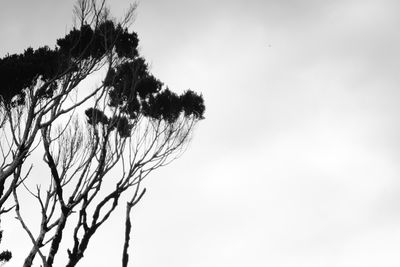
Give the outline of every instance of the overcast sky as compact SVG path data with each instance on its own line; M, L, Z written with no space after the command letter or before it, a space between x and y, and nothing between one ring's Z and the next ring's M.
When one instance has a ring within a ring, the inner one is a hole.
M180 267L263 267L336 266L340 267L399 266L400 232L400 89L400 34L400 2L387 0L232 0L228 1L158 0L140 0L133 29L139 34L141 52L151 64L153 73L172 89L179 92L189 88L203 93L206 103L206 119L199 124L189 149L178 161L154 174L146 183L148 191L133 215L132 266L151 267L169 266ZM0 9L0 56L23 51L27 46L54 45L56 40L68 31L72 24L72 1L58 0L19 0L2 2ZM122 219L116 215L93 241L80 266L108 267L120 262ZM4 248L8 243L16 257L8 266L21 266L18 250L22 244L14 238L20 227L16 222L13 234L5 232ZM118 18L129 4L127 0L110 0L111 10Z

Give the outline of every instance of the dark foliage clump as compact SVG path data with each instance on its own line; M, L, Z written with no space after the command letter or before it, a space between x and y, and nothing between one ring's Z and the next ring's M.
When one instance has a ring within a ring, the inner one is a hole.
M163 84L148 71L148 67L143 58L138 57L121 65L114 69L110 69L105 79L105 85L109 87L109 95L110 99L109 104L112 108L117 108L132 119L136 118L140 114L153 119L165 120L169 123L174 123L182 113L185 117L193 116L198 119L202 119L205 109L204 102L202 96L197 94L190 89L180 96L172 92L167 88L163 89Z
M118 38L116 39L115 46L118 57L134 58L138 56L137 45L138 47L138 39L137 34L133 32L131 33L128 32L127 29L122 29L120 25L118 25L117 30Z
M205 111L205 107L203 97L190 90L179 96L175 93L172 92L167 88L154 95L152 95L146 100L142 102L142 113L146 116L155 119L161 119L166 121L169 123L174 123L181 116L188 117L193 116L197 119L202 119Z
M160 91L162 86L162 83L153 76L151 74L140 79L136 84L136 90L140 98L143 99Z
M91 125L95 126L98 124L106 125L108 126L110 130L112 130L116 129L121 137L126 137L130 136L130 133L132 128L132 124L130 124L128 118L124 116L115 116L109 119L104 113L104 112L98 109L94 108L90 108L85 111L88 120L86 121Z
M4 251L0 253L0 262L8 262L12 257L12 253L9 251Z
M78 58L79 57L85 59L90 57L92 51L89 48L94 36L92 28L88 25L82 25L79 30L75 28L68 34L63 38L57 40L57 45L59 46L59 50L61 54L74 58Z
M126 62L120 65L115 69L110 69L105 80L105 85L110 87L109 94L110 100L109 104L111 107L118 108L132 119L136 118L141 111L141 102L160 91L162 87L162 83L149 73L146 63L142 58L138 57L131 61Z
M23 90L35 84L39 78L45 83L38 94L41 98L52 96L57 84L56 83L46 84L48 82L57 78L67 72L71 72L76 71L78 67L76 62L89 59L101 59L107 51L112 51L113 46L119 58L135 58L138 54L137 50L138 40L136 33L130 33L120 25L115 26L113 22L108 20L99 24L96 29L92 29L90 25L83 25L78 29L74 28L64 37L57 40L57 46L54 50L46 46L37 49L29 48L22 54L18 54L8 55L0 59L0 79L1 89L0 91L1 101L6 104L10 104L16 96L15 105L24 105L24 95Z
M121 25L115 26L113 22L109 20L107 20L99 24L97 28L93 30L89 25L82 25L80 29L75 28L63 38L56 40L62 54L76 59L100 58L110 49L115 46L118 57L134 58L138 54L137 51L138 39L136 33L129 33L127 29L123 29Z
M12 253L9 251L7 250L0 253L0 262L8 262L12 257ZM3 231L0 231L0 242L2 241Z
M205 108L204 101L202 96L197 94L193 91L189 90L180 96L180 100L182 105L185 116L188 116L192 115L199 119L203 119L204 111L205 113Z
M144 99L150 95L156 93L161 90L162 83L149 73L147 65L142 58L138 57L131 61L123 63L115 69L110 69L105 80L105 85L111 87L110 92L110 106L117 107L121 107L125 105L127 101L132 101L136 98Z
M95 125L99 123L106 124L110 123L109 122L108 118L101 110L94 108L90 108L86 110L85 113L88 119L88 123L92 125Z
M113 109L117 109L121 112L121 116L110 119L101 111L96 109L90 108L85 112L88 117L88 122L95 126L97 123L108 124L111 130L116 128L121 137L129 137L133 123L128 120L135 120L140 115L157 120L162 120L171 124L176 122L181 116L186 117L193 117L197 119L203 119L205 108L203 97L191 90L188 90L181 95L178 95L167 88L162 88L162 83L149 73L146 66L143 61L139 58L140 65L137 61L127 62L121 65L116 69L110 69L105 79L104 83L109 89L109 106Z
M118 132L121 137L129 137L131 132L132 126L129 122L127 118L126 117L122 117L117 120L117 125L116 127Z
M24 98L23 89L24 89L30 86L40 77L42 81L47 82L59 72L61 67L59 55L56 50L52 50L46 46L36 50L29 48L22 54L8 55L0 60L0 79L1 89L0 94L3 102L9 104L15 96L22 101L16 104L24 104L23 100ZM43 96L50 95L52 94L53 87L50 86L43 91Z
M174 122L178 119L182 109L180 98L178 95L172 92L167 88L155 96L150 97L148 102L144 102L144 115L156 119L161 119L165 120L170 123Z
M109 107L116 108L131 119L135 119L141 114L149 118L159 120L163 120L169 123L175 123L181 115L187 117L192 116L197 119L202 119L205 111L205 106L202 96L190 90L179 96L167 88L163 88L162 82L157 79L148 71L148 67L143 58L137 57L120 65L116 68L111 68L108 72L104 81L105 86L109 87Z

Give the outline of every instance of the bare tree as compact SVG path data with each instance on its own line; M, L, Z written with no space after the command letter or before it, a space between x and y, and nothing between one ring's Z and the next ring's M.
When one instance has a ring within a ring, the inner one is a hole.
M138 203L146 191L141 188L142 181L153 171L170 163L184 152L195 126L203 117L205 109L202 96L190 90L178 95L172 92L150 73L148 66L137 50L138 39L135 33L129 32L127 26L131 21L136 6L133 4L119 25L111 19L104 1L79 0L74 10L80 29L74 29L66 36L57 42L59 47L54 51L47 48L37 51L29 50L13 59L3 59L3 69L8 61L19 65L26 61L35 63L35 57L43 58L42 53L51 58L48 62L52 62L54 71L39 68L26 78L27 82L21 85L7 84L16 87L11 95L2 94L2 135L0 144L3 158L0 174L0 206L13 194L16 216L33 245L25 260L24 266L32 266L37 256L42 266L51 267L60 253L60 246L69 244L67 266L76 266L83 256L94 234L110 217L124 198L129 198L126 208L124 244L122 251L122 266L127 266L129 241L131 228L130 215L132 207ZM30 179L31 165L24 171L24 162L34 148L43 152L43 160L48 169L48 179L35 182L37 187L32 188L26 182ZM22 214L27 201L20 197L21 189L20 184L24 187L38 203L41 225L33 225ZM106 73L101 83L83 96L76 89L81 82L96 73ZM65 235L66 229L72 229L72 235ZM32 229L40 229L36 235ZM10 208L2 208L5 213ZM80 110L85 107L84 115Z

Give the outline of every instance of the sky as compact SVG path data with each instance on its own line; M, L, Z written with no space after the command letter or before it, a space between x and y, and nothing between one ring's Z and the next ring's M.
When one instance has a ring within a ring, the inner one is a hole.
M206 105L205 120L198 125L189 148L183 156L172 164L154 173L146 182L147 193L133 212L132 266L217 267L265 266L284 267L315 266L338 267L399 266L400 232L400 107L398 103L400 96L400 70L399 2L388 0L233 0L229 1L159 0L140 0L133 29L139 34L141 52L150 63L152 72L173 90L180 92L189 88L203 94ZM0 55L21 52L28 46L54 45L56 39L68 32L72 24L72 1L50 0L36 1L21 0L3 2L0 9ZM114 216L93 241L80 266L112 266L120 261L122 224L122 216ZM2 246L12 250L16 258L6 266L20 266L23 255L18 254L23 239L15 238L21 230L15 220L10 235L5 234ZM125 0L109 0L111 11L118 18L130 2Z

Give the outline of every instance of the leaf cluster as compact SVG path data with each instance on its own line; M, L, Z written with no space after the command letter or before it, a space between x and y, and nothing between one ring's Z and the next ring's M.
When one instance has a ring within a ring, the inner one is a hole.
M12 257L12 253L10 251L6 250L7 251L2 251L0 254L0 262L8 262ZM0 242L2 241L3 231L0 231Z
M123 28L119 23L116 27L112 21L107 20L99 24L94 30L90 25L84 24L78 29L74 28L64 37L57 40L57 46L54 50L46 46L37 49L29 48L22 54L7 55L0 59L0 93L1 101L6 104L12 103L14 98L14 104L19 105L24 105L24 89L34 85L39 78L45 83L68 71L72 72L77 70L77 65L81 60L100 59L109 51L115 50L118 57L123 58L132 58L138 55L137 46L139 41L135 32L130 33L127 28ZM54 90L54 84L45 88L39 93L39 97L51 97Z
M192 116L197 119L203 119L205 108L203 97L190 89L180 95L177 94L164 87L162 82L153 76L149 71L148 65L142 57L137 56L113 68L110 68L105 78L104 83L108 90L108 95L109 99L108 106L115 111L116 109L120 115L108 118L103 111L95 108L88 108L85 113L88 119L88 123L92 125L96 125L100 123L112 129L117 129L121 137L126 137L130 136L130 131L133 126L135 120L141 115L152 119L165 121L170 124L176 122L180 116L187 117Z
M38 77L45 81L49 80L57 74L60 70L60 57L57 50L53 50L46 46L37 49L29 48L23 53L21 54L8 55L1 59L0 60L0 81L1 89L0 94L3 102L10 103L14 97L20 95L19 99L23 99L23 89L32 85ZM18 104L24 104L22 102Z
M138 57L134 59L109 70L105 80L105 85L109 87L110 106L118 109L132 119L137 118L140 114L155 119L161 119L171 123L175 122L182 113L185 116L194 116L199 119L203 118L205 108L202 96L190 90L181 95L178 95L167 88L163 88L163 83L149 73L148 67L143 58Z
M101 58L110 48L115 47L118 57L126 57L128 58L136 56L138 54L137 50L138 40L136 33L130 33L119 24L116 27L113 22L109 20L106 20L98 25L97 29L92 29L90 25L82 25L80 29L73 29L63 38L57 40L57 45L59 46L59 50L63 55L67 55L73 58L87 59L91 57L94 58Z

